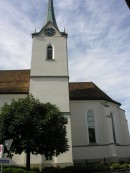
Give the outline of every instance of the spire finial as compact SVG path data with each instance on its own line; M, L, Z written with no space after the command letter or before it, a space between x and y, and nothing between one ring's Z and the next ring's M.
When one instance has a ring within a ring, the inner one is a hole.
M48 6L46 15L45 24L43 25L46 25L49 21L53 23L54 26L58 29L58 28L55 17L54 9L53 4L53 0L48 0Z

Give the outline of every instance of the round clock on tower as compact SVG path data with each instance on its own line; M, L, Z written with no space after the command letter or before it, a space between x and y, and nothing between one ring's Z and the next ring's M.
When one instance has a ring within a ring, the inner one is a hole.
M53 36L55 34L55 30L52 28L48 28L44 30L45 35L49 36Z

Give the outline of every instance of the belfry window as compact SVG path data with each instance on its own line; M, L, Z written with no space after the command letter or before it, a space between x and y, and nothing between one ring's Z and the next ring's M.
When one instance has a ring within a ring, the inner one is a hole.
M49 60L53 59L53 49L52 45L48 45L47 50L47 59L51 59Z
M89 143L96 143L95 129L94 118L93 111L89 110L87 113L87 117L88 131L89 139Z

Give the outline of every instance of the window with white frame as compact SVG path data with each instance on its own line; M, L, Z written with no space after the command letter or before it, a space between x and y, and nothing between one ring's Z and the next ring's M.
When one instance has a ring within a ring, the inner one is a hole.
M95 129L94 118L94 114L92 110L89 110L87 113L87 119L88 129L89 143L96 143Z

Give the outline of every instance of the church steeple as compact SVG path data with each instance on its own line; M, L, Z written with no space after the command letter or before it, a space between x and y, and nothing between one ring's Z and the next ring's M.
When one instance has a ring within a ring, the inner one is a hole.
M30 93L32 93L35 98L39 99L41 103L45 103L49 102L52 104L56 105L68 120L68 124L66 126L67 134L69 149L65 154L61 154L60 157L54 157L54 162L53 160L48 163L53 165L53 163L58 166L61 166L66 164L67 163L69 165L73 165L72 153L71 132L71 119L70 115L69 92L69 83L68 62L67 39L67 35L64 30L64 32L60 32L57 25L54 12L53 4L53 0L48 0L48 5L46 17L44 25L40 31L41 32L36 32L31 36L33 36L32 57L31 63L30 84Z
M48 22L52 22L54 26L58 29L58 28L55 17L54 9L53 4L53 0L48 0L48 6L45 20L44 27Z

